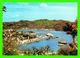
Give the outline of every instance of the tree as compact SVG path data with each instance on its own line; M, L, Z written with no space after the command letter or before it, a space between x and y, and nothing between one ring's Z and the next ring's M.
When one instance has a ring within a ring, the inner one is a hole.
M77 29L76 24L71 23L73 24L66 23L66 24L63 28L63 30L67 32L67 34L71 34L73 38L74 39L77 34Z
M2 11L6 12L6 6L3 6Z
M74 45L70 45L70 47L73 46L73 51L70 52L70 54L77 54L77 49L76 38L75 38L77 35L77 23L76 25L77 21L76 23L72 23L70 24L66 23L66 26L63 27L63 30L69 33L66 34L70 33L68 34L72 34L71 35L73 39L72 44Z

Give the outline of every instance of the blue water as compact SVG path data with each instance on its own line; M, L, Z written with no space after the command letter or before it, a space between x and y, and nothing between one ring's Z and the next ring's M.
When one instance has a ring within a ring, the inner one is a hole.
M71 35L66 34L66 32L63 32L63 31L54 31L54 30L40 30L40 29L22 29L17 31L23 31L24 32L32 31L38 34L38 35L45 35L45 34L50 33L59 38L49 39L49 40L42 40L38 42L34 42L29 44L23 44L23 45L19 46L19 49L22 49L23 50L29 48L29 49L32 49L32 47L40 48L48 45L50 47L51 51L55 51L55 52L58 51L59 48L61 47L64 47L64 46L58 46L58 41L60 41L60 40L65 40L67 43L70 43L72 41L72 36ZM66 47L66 46L65 47Z

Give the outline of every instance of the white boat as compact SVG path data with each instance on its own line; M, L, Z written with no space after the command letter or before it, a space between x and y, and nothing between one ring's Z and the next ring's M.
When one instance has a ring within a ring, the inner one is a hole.
M65 41L58 41L58 44L67 44L67 42Z
M64 44L58 44L58 46L64 46Z
M54 37L54 35L50 33L47 33L46 36Z

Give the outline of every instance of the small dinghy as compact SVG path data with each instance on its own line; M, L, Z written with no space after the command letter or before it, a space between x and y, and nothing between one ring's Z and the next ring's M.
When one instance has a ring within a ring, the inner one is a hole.
M67 42L65 41L58 41L58 44L67 44Z
M64 44L58 44L58 46L64 46Z
M58 44L58 46L63 46L67 44L67 42L65 41L59 41Z

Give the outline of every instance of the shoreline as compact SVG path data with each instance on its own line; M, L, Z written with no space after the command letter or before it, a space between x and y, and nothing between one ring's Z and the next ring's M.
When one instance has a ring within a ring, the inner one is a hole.
M26 38L27 34L28 34L28 32L25 32L25 33L24 32L17 32L14 29L6 29L6 30L3 30L4 33L6 31L6 32L9 32L10 34L5 33L10 37L10 39L17 38L16 40L17 40L18 42L17 42L19 45L25 44L25 43L28 44L28 43L37 42L42 40L46 40L51 38L54 38L52 36L49 35L49 36L47 36L45 35L45 36L43 36L41 35L41 36L37 35L36 33L32 33L28 35L35 34L36 36L35 38ZM18 36L22 36L25 35L25 37L21 37L22 40L20 40L20 38ZM18 35L17 37L13 37L15 35L16 36L16 33L17 33L17 35ZM5 37L5 34L3 33ZM12 32L12 34L10 32ZM6 37L7 38L7 36ZM12 37L12 38L11 37ZM55 37L54 37L55 38ZM5 38L4 38L5 39ZM24 39L23 39L24 38Z

